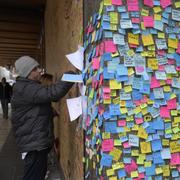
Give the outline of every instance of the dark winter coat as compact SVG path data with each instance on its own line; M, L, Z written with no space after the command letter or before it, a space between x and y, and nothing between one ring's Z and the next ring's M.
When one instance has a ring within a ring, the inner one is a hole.
M19 148L20 152L27 152L35 150L40 150L50 148L53 144L54 137L53 132L53 111L51 105L51 101L57 101L65 95L71 87L72 87L73 83L59 81L55 84L50 86L44 86L36 81L30 80L25 78L19 77L17 81L13 87L13 93L11 101L12 109L12 124L18 148Z
M0 83L0 99L6 99L10 100L12 92L12 88L9 84L9 83L6 82L5 86L4 87L2 83Z

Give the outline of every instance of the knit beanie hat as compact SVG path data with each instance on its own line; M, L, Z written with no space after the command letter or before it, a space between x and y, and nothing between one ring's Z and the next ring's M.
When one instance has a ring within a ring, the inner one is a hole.
M24 56L20 57L20 58L16 60L15 64L15 68L19 76L23 77L27 77L30 73L35 67L39 66L39 63L34 59L28 56Z

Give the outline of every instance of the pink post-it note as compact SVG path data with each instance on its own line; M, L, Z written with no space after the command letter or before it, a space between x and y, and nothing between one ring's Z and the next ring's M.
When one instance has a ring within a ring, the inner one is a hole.
M138 123L138 125L143 123L143 118L136 118L135 121L137 125Z
M103 93L110 93L111 92L110 87L103 87Z
M165 8L173 3L170 2L172 1L170 0L160 0L160 5L164 8Z
M125 165L125 171L129 174L131 174L131 172L136 170L138 167L135 161L133 160L132 159L131 164Z
M178 44L178 48L176 49L176 53L180 54L180 41Z
M100 43L99 52L99 56L102 56L104 53L104 42L102 42Z
M87 116L86 123L86 127L89 127L90 125L90 116Z
M165 50L157 50L157 54L161 56L164 56L166 54Z
M144 5L151 7L153 7L154 3L153 5L153 0L144 0Z
M154 27L154 20L153 16L144 16L143 18L144 26L147 27Z
M156 79L156 77L154 75L151 79L150 88L157 88L161 86L160 83L160 81Z
M127 126L126 125L126 120L119 120L118 122L118 126L121 127Z
M169 86L170 85L172 84L172 79L167 79L166 82Z
M110 94L103 94L103 98L106 99L110 99L110 97L111 99Z
M175 60L173 59L168 59L168 64L170 65L174 65L175 64Z
M171 158L170 163L172 165L179 165L180 163L180 153L173 153L175 154L171 154Z
M165 66L163 65L159 65L158 68L159 71L165 71Z
M105 52L108 52L113 53L117 51L117 48L113 41L114 40L106 40L105 43Z
M112 5L122 5L122 0L112 0Z
M93 70L98 70L100 67L100 58L98 56L97 58L93 58L92 61L92 66Z
M99 55L99 53L100 45L97 45L96 48L96 57L100 56Z
M130 147L129 142L125 142L124 144L123 142L123 147L126 148L130 148L131 146Z
M139 5L138 0L127 0L128 11L139 11Z
M170 118L170 112L168 108L166 107L168 106L161 106L160 109L160 116L163 118Z
M170 109L176 109L177 107L177 105L176 98L172 98L174 99L170 99L167 103L167 108Z
M140 18L134 18L136 17L132 18L132 23L139 24L140 22Z
M103 140L102 143L102 151L104 152L108 152L112 150L114 146L114 140L112 139L105 139L107 140Z

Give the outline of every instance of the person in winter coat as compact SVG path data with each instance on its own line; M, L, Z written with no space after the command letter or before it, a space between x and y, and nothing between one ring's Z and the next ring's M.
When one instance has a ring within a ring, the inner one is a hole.
M23 180L44 180L46 174L47 168L47 156L52 147L54 142L53 127L53 111L51 106L51 102L60 100L69 91L73 84L69 82L64 82L59 79L56 83L48 86L45 86L40 83L41 71L38 62L32 58L28 56L24 56L15 61L15 67L19 75L13 87L13 93L11 101L12 111L12 125L16 141L17 146L22 154L22 159L24 159L24 173ZM66 73L74 73L70 71Z
M8 104L10 101L12 92L12 88L8 82L6 82L6 78L4 77L3 77L0 84L0 97L3 114L3 118L6 119L8 119Z

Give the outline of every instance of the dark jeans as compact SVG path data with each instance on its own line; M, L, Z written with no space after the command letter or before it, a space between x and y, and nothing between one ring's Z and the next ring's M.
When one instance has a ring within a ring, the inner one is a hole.
M49 149L44 149L46 150L36 151L32 151L27 154L24 160L25 164L24 171L24 175L23 180L44 180L46 174L47 168L47 156L49 152Z
M8 104L9 100L7 99L1 99L1 103L3 114L3 118L7 119L8 117Z

